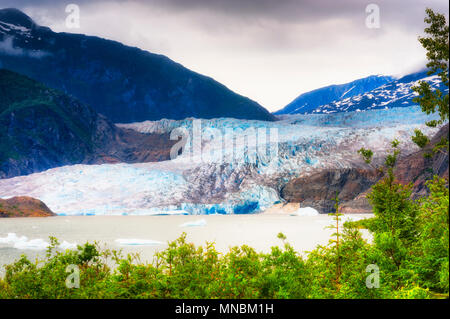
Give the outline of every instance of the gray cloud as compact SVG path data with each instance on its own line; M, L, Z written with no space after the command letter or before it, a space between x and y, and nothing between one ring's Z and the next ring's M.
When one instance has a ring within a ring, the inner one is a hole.
M417 40L424 27L425 8L429 7L448 14L448 3L444 0L139 0L132 1L122 0L104 1L100 0L0 0L0 7L16 7L27 12L38 24L50 26L57 31L83 33L112 39L153 52L164 54L198 72L211 76L238 92L256 100L271 110L279 109L301 93L318 87L335 83L341 83L372 74L402 74L423 64L425 55ZM81 6L81 29L67 29L64 24L66 14L63 9L71 2ZM380 6L381 29L368 29L365 25L365 7L371 2Z
M39 51L27 50L20 48L15 47L13 44L13 37L5 37L3 41L0 41L0 54L8 55L13 56L22 56L39 59L49 55L49 52Z
M74 3L83 6L90 6L94 4L119 3L140 3L150 7L155 7L175 12L191 12L200 10L209 12L213 14L231 15L234 19L247 18L258 18L271 19L283 22L316 22L327 19L350 18L363 21L365 7L371 3L379 5L381 9L381 14L392 22L397 22L407 26L413 27L417 26L417 20L423 18L423 9L427 6L442 12L448 12L448 3L444 0L409 0L405 1L391 0L289 0L133 0L114 0L110 1L100 0L75 0L71 1L63 0L0 0L1 7L16 7L21 8L37 6L60 9L70 3Z

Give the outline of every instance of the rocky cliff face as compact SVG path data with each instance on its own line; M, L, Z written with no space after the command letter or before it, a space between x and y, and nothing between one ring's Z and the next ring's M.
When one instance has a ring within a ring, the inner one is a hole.
M42 171L54 167L80 163L143 162L164 160L169 158L170 148L175 141L170 141L168 134L143 134L130 130L119 128L103 116L98 114L90 107L81 103L75 99L60 92L50 89L43 85L28 78L7 70L0 70L0 179Z
M235 93L213 79L191 71L163 55L154 54L113 41L79 34L61 33L52 32L49 28L39 26L23 13L14 9L0 10L0 63L3 67L31 77L51 87L72 95L82 102L91 105L97 112L106 116L115 123L125 123L166 118L171 119L183 119L188 117L205 118L230 117L242 119L274 120L274 116L256 102Z
M30 197L24 196L20 196L4 200L0 198L0 217L40 217L57 216L41 201Z
M292 180L281 190L281 196L289 202L293 202L300 203L302 207L310 206L316 209L321 213L325 213L334 211L335 197L339 193L340 204L346 207L361 194L365 192L382 177L381 173L374 169L363 169L349 168L347 169L337 169L321 171L310 176ZM364 198L358 198L357 208L360 208L367 212L368 201Z
M433 137L428 145L422 150L413 153L399 160L395 170L396 177L402 184L413 183L413 196L416 198L425 195L427 192L425 182L430 179L436 174L448 180L449 176L449 159L448 152L439 152L431 158L424 157L424 153L429 153L434 146L444 137L449 137L449 125L448 123L440 129L437 134Z
M321 171L306 177L297 178L290 181L282 188L281 195L287 202L300 203L301 207L310 206L322 213L328 213L334 211L334 198L339 192L340 208L342 213L371 213L371 208L366 197L372 185L384 176L379 170L369 168L363 169L352 168L350 169L334 169ZM425 182L430 179L436 174L448 180L449 161L447 153L441 152L428 159L423 155L429 152L444 136L448 136L449 128L448 124L439 130L426 148L399 159L395 169L395 174L398 181L404 184L413 183L413 198L421 197L427 193Z

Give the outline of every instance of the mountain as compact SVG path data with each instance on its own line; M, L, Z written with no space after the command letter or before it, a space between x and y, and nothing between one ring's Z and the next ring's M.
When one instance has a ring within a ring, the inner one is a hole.
M90 107L63 93L47 87L31 79L8 70L0 69L0 178L4 178L36 172L59 166L82 163L141 162L164 160L169 158L170 148L174 142L169 140L169 134L143 134L135 131L119 128L103 116L98 114Z
M438 75L428 75L426 70L416 73L410 74L374 89L368 92L338 100L332 102L318 107L308 112L313 113L331 113L357 111L376 109L381 109L399 107L406 107L415 105L412 100L417 94L411 90L412 87L418 84L418 81L427 81L435 89L439 89L442 91L448 92L448 88L443 84Z
M356 80L349 83L337 85L332 85L314 90L306 93L302 94L282 109L274 113L275 115L290 114L301 114L310 113L321 105L324 105L336 100L339 100L361 94L372 90L394 80L395 79L389 76L373 75L365 78Z
M205 118L230 117L239 119L274 120L274 116L256 102L235 93L211 78L194 72L162 55L154 54L110 40L80 34L56 33L46 27L39 26L29 17L17 9L2 9L0 13L0 63L3 67L28 76L51 87L56 88L75 97L82 102L90 105L97 111L116 123L125 123L166 118L171 119L183 119L188 117Z

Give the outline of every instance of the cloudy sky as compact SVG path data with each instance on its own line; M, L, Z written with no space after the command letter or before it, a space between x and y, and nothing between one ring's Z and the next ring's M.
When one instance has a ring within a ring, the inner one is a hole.
M224 0L114 0L110 1L98 0L59 1L51 0L0 0L0 8L16 7L30 15L37 23L51 27L54 31L81 33L112 39L156 53L164 54L192 70L212 77L239 93L257 101L271 111L279 110L301 93L327 85L347 82L373 74L383 74L399 76L416 70L425 64L425 54L416 37L423 32L424 25L423 21L425 8L430 7L447 15L449 9L447 0ZM64 8L71 3L77 4L80 9L80 29L69 29L65 22L67 15ZM367 16L373 17L374 12L365 12L368 4L376 4L379 9L379 28L367 28Z

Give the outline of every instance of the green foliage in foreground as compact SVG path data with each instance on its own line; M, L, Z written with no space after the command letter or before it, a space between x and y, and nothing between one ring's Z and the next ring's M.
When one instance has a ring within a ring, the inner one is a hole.
M449 82L449 25L444 14L437 13L428 7L426 10L427 17L423 21L428 24L424 31L427 37L419 37L419 41L427 52L426 56L428 61L427 66L429 68L428 75L437 74L448 90ZM433 120L426 123L427 126L434 127L443 124L449 120L449 99L448 92L442 91L438 89L433 90L429 83L423 81L419 81L418 85L411 89L419 95L413 99L413 102L418 103L426 114L430 114L435 113L439 114L439 120ZM429 138L417 129L412 139L419 147L423 148L430 142ZM448 153L449 147L448 138L444 138L440 143L436 145L432 151L436 153L443 149Z
M449 246L448 215L449 193L444 180L437 178L429 182L430 195L417 202L410 201L408 186L400 186L388 176L371 191L370 200L374 208L374 218L360 222L348 222L339 228L339 215L334 220L336 232L327 246L320 246L305 256L297 253L282 234L278 236L283 242L283 247L273 247L270 253L261 253L248 246L235 247L225 254L218 253L212 244L208 242L204 248L187 242L185 234L170 244L167 249L157 254L151 264L141 263L138 255L122 256L120 252L100 249L99 245L86 243L75 250L57 251L57 240L52 239L52 244L43 260L31 262L24 256L14 263L6 266L6 274L0 281L0 298L444 298L449 296ZM66 271L68 265L78 265L80 272L80 288L67 288L66 279L71 274ZM360 230L363 226L373 234L373 242L369 243L362 236ZM378 287L367 285L373 278L375 267L379 272Z
M284 242L283 247L273 247L270 253L261 253L248 246L234 247L225 255L216 251L213 244L207 243L205 247L199 247L187 242L185 234L170 244L167 249L157 254L152 264L141 264L138 255L121 256L120 252L100 249L98 245L87 243L76 250L61 252L56 249L58 243L54 238L44 260L31 262L24 256L13 264L6 266L6 275L0 279L0 298L252 298L449 298L449 193L446 181L437 177L427 183L431 194L417 201L410 200L411 186L399 184L395 179L393 171L399 152L399 141L393 140L392 145L393 150L386 158L387 175L373 187L368 197L373 208L374 218L357 222L347 222L340 228L339 207L337 202L333 228L335 233L327 246L319 246L305 256L297 253L282 234L277 237ZM448 29L445 25L445 18L427 9L431 26L426 32L434 36L420 41L428 50L429 66L434 70L443 70L439 74L448 87L448 66L440 62L444 56L448 62L448 39ZM437 104L442 123L448 119L448 94L441 100L431 99L425 92L424 84L420 103L426 113L434 112ZM71 264L79 268L80 288L68 288L66 284L69 275L66 271ZM369 165L374 154L371 150L361 149L360 153ZM360 228L366 228L373 236L373 241L369 243L361 235ZM416 142L424 146L428 141L424 135L416 132ZM425 103L432 103L430 108L424 108ZM448 141L442 141L442 145L448 145Z

